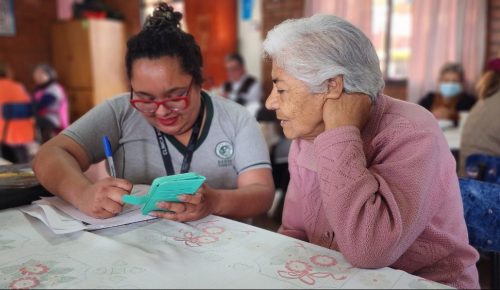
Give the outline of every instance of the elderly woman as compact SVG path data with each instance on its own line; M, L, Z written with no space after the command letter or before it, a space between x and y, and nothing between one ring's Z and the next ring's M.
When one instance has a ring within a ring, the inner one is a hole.
M419 106L394 99L382 94L384 83L376 53L369 39L358 29L346 21L331 15L318 15L310 18L286 21L269 32L263 45L265 53L272 61L272 75L274 87L266 102L266 107L275 111L287 138L294 139L289 153L289 168L291 179L286 197L281 233L339 251L356 267L375 268L390 266L435 281L462 288L479 288L476 264L478 253L469 244L453 157L435 119L429 112Z

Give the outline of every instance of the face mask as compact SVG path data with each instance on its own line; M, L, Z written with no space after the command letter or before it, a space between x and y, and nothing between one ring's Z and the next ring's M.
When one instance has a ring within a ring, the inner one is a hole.
M446 98L450 98L459 94L462 92L462 87L460 83L452 82L445 82L440 84L439 89L442 96Z

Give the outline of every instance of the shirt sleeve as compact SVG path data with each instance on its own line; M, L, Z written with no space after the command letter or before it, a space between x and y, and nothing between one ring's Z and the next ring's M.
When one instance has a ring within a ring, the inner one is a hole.
M106 101L93 108L67 128L62 133L71 138L81 145L85 150L90 159L91 163L96 163L104 159L105 157L104 149L102 141L102 137L106 135L110 141L112 151L115 152L119 145L120 131L120 127L117 121L118 120L116 108L113 108L113 104L117 103L115 99L110 101Z
M377 268L391 265L405 252L422 232L432 217L437 201L433 201L433 191L440 190L440 166L436 166L436 160L445 161L440 156L445 154L439 145L436 136L429 132L409 128L392 132L388 142L384 143L381 147L374 164L368 167L359 128L349 126L328 131L320 135L315 141L315 153L317 157L321 197L325 208L331 209L325 214L333 230L340 250L352 264L358 267Z

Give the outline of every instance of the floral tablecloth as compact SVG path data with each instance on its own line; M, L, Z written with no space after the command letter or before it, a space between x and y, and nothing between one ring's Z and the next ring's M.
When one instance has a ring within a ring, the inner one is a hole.
M448 288L447 286L426 280L401 271L388 268L369 270L354 268L346 262L340 253L245 224L212 215L198 222L182 223L160 220L155 220L93 232L81 232L63 235L55 235L41 222L15 209L0 211L0 288L128 288L274 288L409 288Z

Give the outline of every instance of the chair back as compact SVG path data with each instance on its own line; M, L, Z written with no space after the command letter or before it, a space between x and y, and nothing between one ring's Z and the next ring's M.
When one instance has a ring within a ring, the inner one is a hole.
M495 252L500 252L500 184L490 183L472 179L459 178L459 182L464 208L464 214L467 226L470 244L478 249Z
M472 154L466 158L465 166L466 176L474 179L500 184L500 157L498 157L482 154Z
M6 142L8 133L10 126L11 122L15 122L19 120L26 120L32 118L34 115L34 109L32 103L28 102L7 102L0 105L1 112L2 124L0 126L0 130L1 142Z
M2 105L2 116L4 120L12 120L25 119L30 118L34 116L34 110L33 105L29 102L7 102Z

